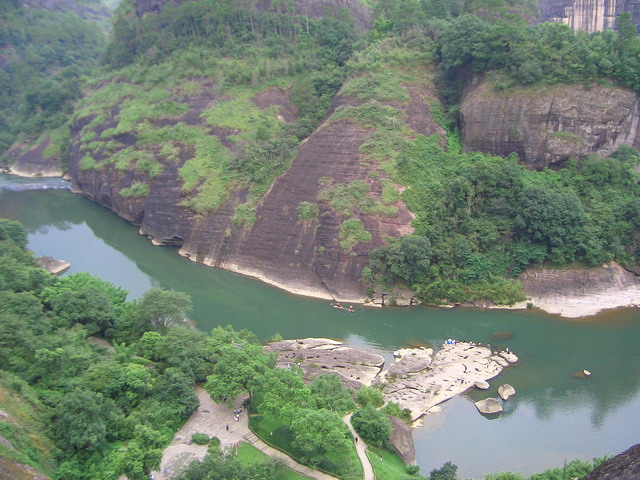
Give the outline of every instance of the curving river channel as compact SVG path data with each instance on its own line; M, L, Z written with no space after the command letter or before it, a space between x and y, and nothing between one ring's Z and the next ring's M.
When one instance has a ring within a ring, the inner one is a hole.
M458 465L460 476L482 478L484 473L511 470L529 474L576 458L588 460L596 456L619 453L640 440L640 310L622 310L580 320L565 320L535 311L514 312L419 307L374 309L357 308L357 314L347 314L328 307L327 302L295 296L246 277L196 264L179 256L173 248L155 247L132 226L113 213L68 190L61 180L33 180L0 175L0 217L22 221L29 234L29 246L36 254L57 257L73 263L69 273L86 271L127 289L133 299L154 285L185 292L193 297L193 320L205 331L220 324L250 329L263 339L277 332L286 338L317 336L345 339L349 344L369 348L390 358L390 352L408 344L440 344L448 337L507 346L521 358L521 365L505 371L488 392L474 391L443 404L443 413L430 416L422 427L414 431L418 461L423 474L449 460ZM500 383L511 383L518 394L506 404L506 412L492 420L479 415L472 402L494 395ZM500 342L491 341L493 332L510 331L514 337ZM590 379L576 379L571 374L584 368L594 373Z

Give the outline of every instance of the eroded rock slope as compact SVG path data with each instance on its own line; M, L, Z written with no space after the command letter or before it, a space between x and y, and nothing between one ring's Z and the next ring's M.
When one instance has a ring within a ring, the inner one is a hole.
M478 77L466 88L461 105L461 116L464 151L478 151L505 156L515 152L529 166L537 169L562 165L568 158L580 158L591 152L607 157L621 145L640 147L640 94L628 89L594 85L587 88L580 85L561 85L546 87L523 88L496 93L486 79Z
M224 149L219 155L234 155L238 149L237 130L212 126L204 120L203 112L222 101L213 83L199 79L199 87L192 92L165 91L172 100L179 101L186 110L178 116L148 118L138 126L123 130L127 98L98 114L78 115L73 127L69 168L74 188L140 227L140 232L150 237L154 243L179 246L181 254L194 261L250 275L294 292L324 298L357 301L365 299L364 285L359 280L369 251L412 231L410 225L412 216L398 195L389 195L400 188L389 180L384 168L393 152L380 152L379 137L390 129L398 139L445 133L430 117L429 112L438 99L426 68L418 78L398 86L406 95L384 100L363 97L347 83L345 90L335 98L323 123L298 147L290 168L276 180L268 191L254 206L255 217L245 222L238 221L238 208L253 201L244 184L229 182L230 190L217 209L194 211L190 203L191 195L207 186L196 185L191 193L184 188L184 165L199 154L188 144L176 140L154 144L146 139L165 127L192 126L206 130L206 137L217 139ZM251 100L265 115L286 123L295 119L295 108L289 98L289 89L271 87L255 94ZM125 79L117 78L95 88L99 96L102 88L114 88L114 83L123 82L121 88L137 88ZM223 171L212 171L208 178L213 181L226 175ZM300 207L310 207L311 214L301 215ZM217 161L215 153L203 166Z

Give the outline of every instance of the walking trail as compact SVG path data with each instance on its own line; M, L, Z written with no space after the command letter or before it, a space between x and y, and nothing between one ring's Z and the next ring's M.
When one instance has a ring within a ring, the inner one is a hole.
M351 424L351 418L352 414L349 414L343 418L343 422L346 424L354 438L358 440L355 443L357 453L364 470L364 475L363 480L375 480L375 475L371 464L366 452L367 452L367 445L363 441L357 434L353 428Z
M211 437L217 437L220 441L220 446L223 451L230 452L241 442L249 443L270 457L282 459L287 467L308 478L319 480L337 480L333 476L311 469L298 463L285 454L269 446L252 433L249 429L247 412L243 409L237 422L234 418L234 411L241 407L244 398L236 398L231 409L224 403L216 404L202 387L196 387L195 392L199 400L199 406L182 428L177 432L169 446L164 450L159 471L152 473L154 480L168 480L172 478L190 463L195 460L204 458L207 452L208 446L191 443L191 437L193 433L204 433ZM373 480L372 476L364 479Z

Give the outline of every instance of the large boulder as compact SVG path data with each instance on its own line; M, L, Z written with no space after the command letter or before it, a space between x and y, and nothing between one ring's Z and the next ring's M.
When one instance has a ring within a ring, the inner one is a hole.
M416 456L414 443L410 427L402 420L393 416L388 416L392 427L392 431L389 440L393 446L396 453L402 460L405 464L412 465L416 464Z
M475 404L480 413L485 414L493 414L502 413L503 409L502 405L499 399L495 398L488 398L481 401L475 402Z
M463 147L465 151L476 151L505 156L515 152L527 166L537 169L548 167L561 167L568 158L581 158L590 153L608 156L623 144L636 148L640 147L640 94L629 89L597 85L587 86L573 85L540 86L495 92L489 80L482 76L477 76L465 90L461 104L461 115Z
M498 389L498 393L501 398L506 401L507 400L516 393L514 388L509 384L503 384L505 385L501 385Z
M303 371L306 378L310 379L324 373L336 373L341 376L344 384L349 388L356 390L363 385L370 385L380 372L384 363L384 358L377 354L363 350L344 346L342 342L323 338L306 338L308 339L286 340L270 343L264 347L265 353L274 352L278 353L277 366L287 368L294 364L298 364Z

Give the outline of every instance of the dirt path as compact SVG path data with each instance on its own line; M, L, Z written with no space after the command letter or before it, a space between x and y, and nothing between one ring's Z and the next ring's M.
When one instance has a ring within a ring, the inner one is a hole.
M355 443L357 453L363 467L364 473L363 480L375 480L375 475L371 464L366 452L367 450L367 446L364 442L357 434L353 428L351 424L351 418L352 414L348 414L347 416L343 417L343 422L346 424L354 438L358 440Z
M175 435L169 446L164 450L159 472L152 472L154 480L167 480L172 478L187 465L195 460L204 458L207 452L208 447L191 443L191 437L193 433L204 433L212 437L217 437L220 441L222 451L228 451L241 442L248 442L269 456L281 458L289 468L309 478L320 480L336 480L332 476L313 470L296 462L288 456L270 447L253 434L248 427L248 418L245 410L241 413L237 422L234 418L234 410L240 408L244 397L235 399L232 410L224 403L216 404L202 387L196 387L195 392L200 402L199 406L182 428Z

